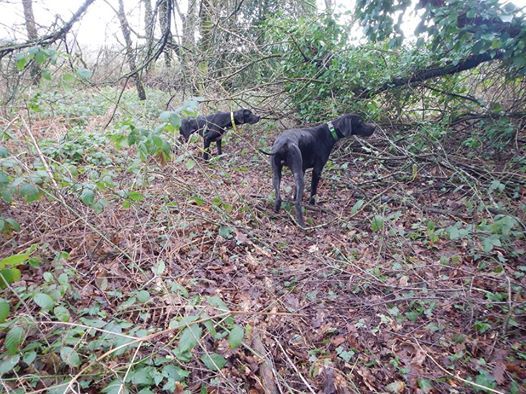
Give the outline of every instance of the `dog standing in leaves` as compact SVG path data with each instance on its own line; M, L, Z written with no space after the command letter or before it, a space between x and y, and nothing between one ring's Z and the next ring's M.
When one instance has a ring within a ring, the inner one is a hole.
M260 117L256 115L249 109L242 109L232 112L220 112L207 116L199 116L195 118L182 119L180 130L180 138L182 142L187 142L191 134L198 132L203 137L204 143L204 149L203 156L204 160L209 160L210 146L212 142L216 143L218 156L222 154L221 142L222 136L226 133L227 129L233 128L237 125L246 124L254 124L260 121Z
M295 205L296 221L301 227L305 227L304 219L301 204L304 188L304 176L306 169L313 168L309 203L314 204L321 173L336 142L340 139L355 135L367 137L374 133L375 126L362 120L357 114L345 114L333 121L312 127L291 129L285 131L279 135L273 145L271 154L261 151L272 156L271 161L273 176L273 184L276 196L275 205L275 211L279 212L281 204L280 186L283 166L288 166L293 173L295 184Z

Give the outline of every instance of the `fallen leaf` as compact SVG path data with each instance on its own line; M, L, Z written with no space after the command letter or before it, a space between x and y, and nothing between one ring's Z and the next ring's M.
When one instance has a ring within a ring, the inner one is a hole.
M492 374L495 379L496 382L500 385L504 384L506 381L504 374L506 369L505 360L507 352L504 350L500 349L495 352L495 365L492 371Z

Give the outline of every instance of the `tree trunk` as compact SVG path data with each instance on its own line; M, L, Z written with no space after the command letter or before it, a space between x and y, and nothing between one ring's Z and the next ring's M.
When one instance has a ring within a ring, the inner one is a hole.
M212 29L213 25L212 18L212 0L201 0L199 12L199 29L201 37L199 42L200 56L201 60L199 65L199 69L201 76L201 82L207 79L209 73L210 63L210 58L212 55Z
M182 35L180 52L181 52L180 58L183 82L183 97L185 96L186 90L188 87L192 95L193 94L197 93L195 76L193 62L195 55L195 34L197 27L197 0L188 0L186 15L182 12L176 3L175 3L177 11L182 22Z
M167 44L164 49L164 53L165 65L167 68L171 67L172 59L171 55L171 51L174 47L173 39L171 31L166 32L166 28L170 20L171 14L170 16L171 8L169 2L172 0L162 0L159 5L159 23L161 31L166 33L168 36L166 44Z
M144 20L145 26L146 48L146 59L149 59L152 54L153 48L153 43L155 23L154 15L153 14L151 0L142 0L144 5L145 11L145 16Z
M195 47L195 35L197 15L196 13L197 9L196 5L198 0L188 0L188 6L187 13L183 21L183 31L182 44L184 47L189 49Z
M332 15L334 11L334 0L325 0L325 10L327 13Z
M34 15L33 11L33 7L32 0L22 0L23 7L24 11L25 23L29 42L30 41L37 41L38 37ZM41 74L41 70L38 64L33 60L30 70L32 80L35 85L40 82Z
M125 40L126 48L126 55L128 62L129 68L135 83L139 99L141 100L145 100L146 96L143 84L140 77L140 73L137 71L135 54L133 50L132 40L131 40L129 24L126 18L123 2L123 0L119 0L119 6L118 15L121 28Z

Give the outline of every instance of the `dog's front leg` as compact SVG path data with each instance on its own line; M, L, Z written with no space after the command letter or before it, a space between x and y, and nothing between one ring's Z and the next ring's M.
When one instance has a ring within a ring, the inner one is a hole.
M310 204L314 205L315 203L315 197L317 193L317 189L319 181L321 176L322 168L320 168L314 167L313 170L312 174L311 191L309 202Z
M222 146L221 146L222 144L221 139L217 139L219 140L216 140L217 153L218 155L222 155Z

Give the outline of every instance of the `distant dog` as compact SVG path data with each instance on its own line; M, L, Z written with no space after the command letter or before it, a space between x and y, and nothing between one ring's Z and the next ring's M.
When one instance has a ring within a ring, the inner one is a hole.
M188 118L182 120L180 130L180 137L182 142L187 142L191 134L198 132L204 138L204 149L203 158L208 161L210 149L211 142L216 142L218 156L222 154L221 144L221 140L224 133L235 125L246 124L254 124L260 121L260 117L254 114L249 109L242 109L234 112L219 112L215 114L207 116L200 116L196 118Z
M364 136L370 136L376 128L373 124L365 123L359 116L352 114L345 114L333 121L313 127L287 130L280 134L273 145L271 154L261 151L272 156L271 161L273 176L273 184L276 196L275 205L275 211L279 212L281 205L280 185L282 173L282 166L287 165L293 173L295 182L295 204L296 220L301 227L305 227L301 204L304 187L304 175L306 169L313 168L311 190L309 202L313 204L322 171L337 140L353 135Z

